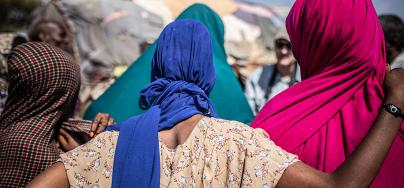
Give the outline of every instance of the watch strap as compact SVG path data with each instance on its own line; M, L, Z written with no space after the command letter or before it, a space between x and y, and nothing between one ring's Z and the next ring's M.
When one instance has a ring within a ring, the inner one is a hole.
M401 109L397 106L393 104L383 104L383 108L388 112L396 117L399 117L404 118L404 113L403 115Z

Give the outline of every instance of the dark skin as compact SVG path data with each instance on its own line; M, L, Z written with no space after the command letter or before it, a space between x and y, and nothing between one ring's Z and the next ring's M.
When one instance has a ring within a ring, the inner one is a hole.
M297 162L287 168L276 187L368 187L380 168L398 131L403 118L396 117L382 109L381 110L373 126L359 146L354 152L337 170L330 174L324 173L313 168L301 162ZM179 144L184 143L195 126L203 116L196 115L178 124L171 129L159 132L159 139L169 147L174 148ZM388 71L386 76L385 87L386 98L384 102L394 104L404 110L404 83L401 81L404 80L404 69L397 69L392 71ZM69 187L69 184L63 163L56 163L32 181L27 187Z
M364 139L355 151L337 170L330 174L323 173L314 169L303 163L299 162L286 169L284 174L277 185L279 187L369 187L373 179L376 175L382 164L400 127L403 118L396 117L382 109L381 109L377 118L373 126ZM394 69L396 70L386 72L385 88L386 96L384 103L396 104L400 109L404 109L404 84L400 81L404 79L404 69Z
M108 114L104 113L98 113L93 121L91 128L90 135L90 137L94 137L94 136L103 132L107 126L115 124L115 122L113 118Z
M98 113L94 119L89 133L88 133L90 137L94 137L99 134L103 132L107 126L115 124L115 122L113 118L108 114L104 113ZM58 147L62 148L65 151L69 151L83 144L80 140L76 138L71 134L67 131L62 128L59 130L58 139Z

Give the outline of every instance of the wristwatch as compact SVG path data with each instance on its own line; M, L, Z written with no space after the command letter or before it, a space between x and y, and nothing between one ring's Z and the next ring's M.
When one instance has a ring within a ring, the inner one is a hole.
M395 117L399 117L404 118L404 114L401 113L401 109L395 105L393 104L383 104L383 108L388 112L395 116Z

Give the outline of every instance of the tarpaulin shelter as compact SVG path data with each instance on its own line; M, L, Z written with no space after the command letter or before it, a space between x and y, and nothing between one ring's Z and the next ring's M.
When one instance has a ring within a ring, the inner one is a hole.
M114 67L122 65L126 66L132 63L140 54L142 50L142 44L154 41L158 36L164 25L162 18L129 1L117 0L63 0L59 1L53 1L38 11L38 19L42 18L56 20L60 21L65 24L69 21L73 23L73 30L75 39L78 45L82 70L85 75L91 75L97 69L102 69L100 72L104 74L111 74ZM63 15L68 19L63 19Z
M163 22L160 17L144 9L129 1L93 0L63 0L62 3L66 13L73 22L76 28L76 35L82 59L81 63L84 73L91 73L94 66L98 66L105 67L106 70L112 70L114 66L123 65L129 65L141 54L141 44L153 41L157 38L163 26Z

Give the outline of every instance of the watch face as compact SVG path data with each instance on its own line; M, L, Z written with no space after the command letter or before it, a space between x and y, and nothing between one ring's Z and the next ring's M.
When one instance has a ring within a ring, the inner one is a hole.
M398 112L398 108L392 105L390 105L390 108L391 112L396 113Z
M404 118L404 114L401 114L401 112L400 108L392 104L383 104L384 109L388 112L395 116L395 117L399 117Z

